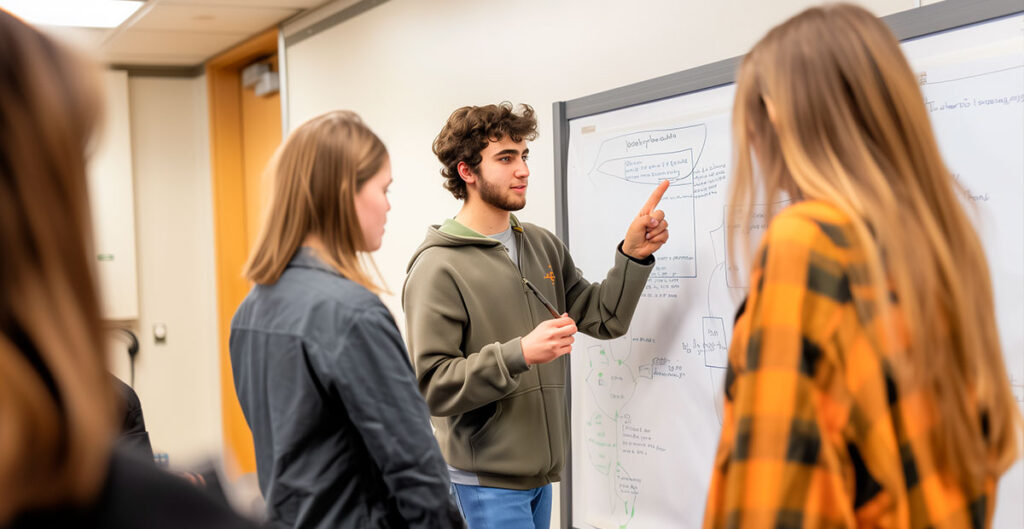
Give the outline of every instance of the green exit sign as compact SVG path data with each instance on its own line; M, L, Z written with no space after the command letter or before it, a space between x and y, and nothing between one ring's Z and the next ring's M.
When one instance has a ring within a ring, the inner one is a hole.
M98 261L113 261L114 259L114 254L109 253L106 253L102 254L98 254L97 257Z

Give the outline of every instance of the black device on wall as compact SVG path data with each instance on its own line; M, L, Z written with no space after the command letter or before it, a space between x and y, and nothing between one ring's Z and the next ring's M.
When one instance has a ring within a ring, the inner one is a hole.
M140 344L138 339L134 332L126 328L119 327L114 330L127 339L126 350L129 358L130 368L130 378L129 385L134 387L135 363L135 359L139 351Z

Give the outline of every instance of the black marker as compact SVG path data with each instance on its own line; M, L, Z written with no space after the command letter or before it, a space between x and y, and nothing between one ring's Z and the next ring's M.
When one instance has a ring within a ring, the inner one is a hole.
M555 318L560 318L561 316L557 311L555 307L545 298L537 288L524 277L523 276L523 281L526 286L533 292L551 314Z

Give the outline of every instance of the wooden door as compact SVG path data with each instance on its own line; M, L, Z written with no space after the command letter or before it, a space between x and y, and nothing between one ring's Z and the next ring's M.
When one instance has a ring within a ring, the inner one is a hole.
M219 347L222 417L225 463L231 478L255 471L255 460L251 434L240 409L233 384L228 347L231 317L251 287L242 275L242 270L259 230L263 209L269 189L263 182L264 168L281 140L281 105L279 92L268 96L256 96L253 91L242 87L241 70L256 60L269 59L276 71L277 29L272 29L208 61L206 67L209 101L214 222L217 269Z

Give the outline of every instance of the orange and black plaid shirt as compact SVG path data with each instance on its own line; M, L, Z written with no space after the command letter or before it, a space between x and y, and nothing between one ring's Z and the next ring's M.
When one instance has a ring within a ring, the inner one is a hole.
M799 528L803 527L982 528L991 525L995 480L965 488L937 466L928 438L936 416L924 393L899 387L892 375L893 347L881 347L881 323L874 308L875 292L867 277L863 251L858 246L848 217L825 202L803 202L784 209L771 223L756 255L749 296L735 325L727 372L723 427L716 457L704 520L704 528Z

